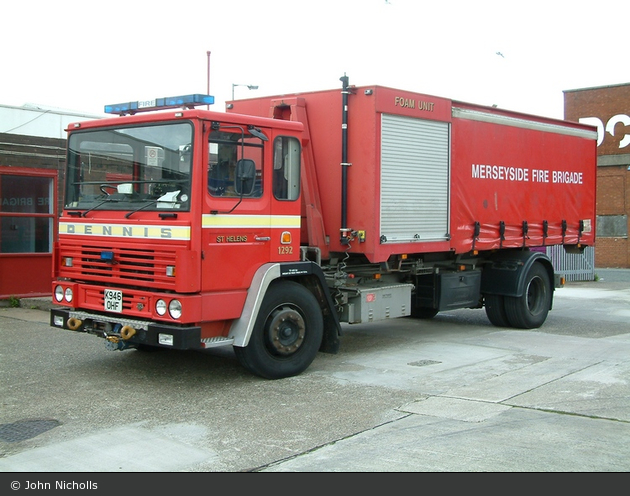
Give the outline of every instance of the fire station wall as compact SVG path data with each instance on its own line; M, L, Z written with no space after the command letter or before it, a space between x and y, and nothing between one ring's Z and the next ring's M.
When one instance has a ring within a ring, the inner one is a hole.
M66 140L4 133L0 133L0 186L0 234L7 243L0 243L0 298L50 295L52 272L52 240L56 240L56 222L63 198L62 190Z
M598 142L597 207L597 237L595 245L595 263L597 267L630 268L630 244L628 240L630 209L630 83L625 84L570 90L564 91L564 111L566 120L579 121L596 126L598 130Z
M62 187L65 164L66 140L62 139L49 138L12 134L0 133L0 166L11 167L18 167L51 170L57 171L58 176L57 209L60 213L62 208L63 198Z

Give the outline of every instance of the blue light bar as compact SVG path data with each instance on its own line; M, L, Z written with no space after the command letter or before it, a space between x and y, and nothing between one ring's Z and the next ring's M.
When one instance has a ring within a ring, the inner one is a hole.
M150 100L144 100L117 104L105 105L104 109L105 113L112 114L118 114L122 115L140 112L174 108L193 108L199 105L210 105L214 104L214 96L199 94L190 94L181 96L157 98Z

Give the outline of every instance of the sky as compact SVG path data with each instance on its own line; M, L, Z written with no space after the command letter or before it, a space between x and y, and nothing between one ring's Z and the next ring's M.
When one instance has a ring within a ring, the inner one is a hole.
M227 0L127 1L26 0L2 6L3 27L0 31L0 104L18 106L33 104L99 115L107 104L208 91L215 96L214 110L223 111L227 100L260 96L341 88L340 76L347 75L352 86L378 85L555 118L563 118L563 90L630 83L630 0L577 1L573 0L467 0ZM258 85L255 91L243 85Z

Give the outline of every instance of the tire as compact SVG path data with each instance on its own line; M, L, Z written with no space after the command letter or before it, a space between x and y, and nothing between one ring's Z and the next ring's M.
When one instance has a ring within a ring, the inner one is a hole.
M316 356L321 344L323 335L323 318L320 306L314 295L302 285L291 281L280 281L270 286L259 311L250 340L246 347L234 347L235 354L241 365L254 374L269 379L278 379L298 375L308 368Z
M538 328L543 324L546 319L551 306L552 290L549 276L545 268L539 263L534 263L527 274L526 279L525 288L522 296L518 297L504 297L505 310L507 318L512 327L526 329Z
M485 296L485 310L488 318L493 325L499 327L511 327L505 311L504 296L502 295L493 295L489 294Z

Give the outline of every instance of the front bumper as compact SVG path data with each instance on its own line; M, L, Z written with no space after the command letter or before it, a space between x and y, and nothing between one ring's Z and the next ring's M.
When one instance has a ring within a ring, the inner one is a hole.
M201 328L197 326L185 326L171 325L143 320L91 313L60 308L53 308L50 313L50 325L56 328L89 333L104 338L110 343L117 345L117 349L122 349L141 346L150 346L180 350L203 349L201 338Z

